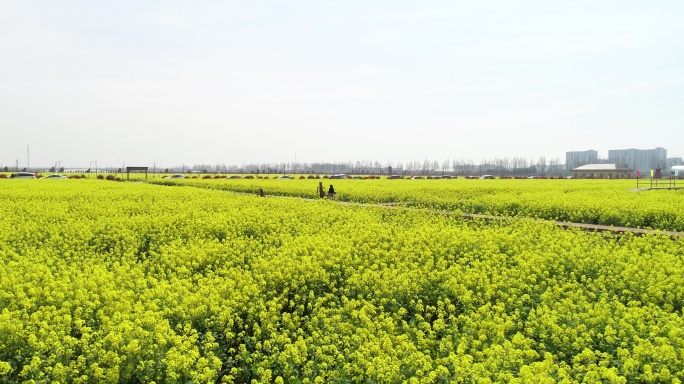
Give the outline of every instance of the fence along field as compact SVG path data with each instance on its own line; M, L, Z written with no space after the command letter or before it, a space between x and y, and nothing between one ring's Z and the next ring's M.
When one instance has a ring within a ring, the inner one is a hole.
M2 183L0 213L0 381L105 382L402 382L678 382L684 375L683 267L684 242L664 236L608 236L528 222L480 222L421 212L345 206L326 201L269 199L198 188L165 188L148 184L79 180L47 184L19 180Z

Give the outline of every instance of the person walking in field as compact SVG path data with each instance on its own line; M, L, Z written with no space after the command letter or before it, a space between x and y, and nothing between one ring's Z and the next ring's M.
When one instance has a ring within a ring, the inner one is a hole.
M328 199L333 199L334 201L336 193L332 184L329 186L328 193Z

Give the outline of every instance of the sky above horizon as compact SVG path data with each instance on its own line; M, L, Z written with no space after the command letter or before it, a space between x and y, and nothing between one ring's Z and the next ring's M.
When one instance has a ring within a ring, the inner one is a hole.
M665 147L669 157L684 157L684 71L684 2L678 1L521 1L445 1L423 2L397 1L196 1L135 1L87 2L57 1L0 1L0 166L25 166L30 145L30 165L80 167L110 164L173 166L187 164L378 161L384 164L413 161L459 159L477 162L490 158L564 159L566 151L595 149L605 158L609 149Z

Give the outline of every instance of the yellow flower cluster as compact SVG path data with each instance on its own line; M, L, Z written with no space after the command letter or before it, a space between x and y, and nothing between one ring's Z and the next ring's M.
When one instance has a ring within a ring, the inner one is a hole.
M276 382L287 383L368 382L444 383L451 382L679 382L684 376L684 240L654 235L613 235L567 230L548 224L519 221L489 222L421 212L290 199L267 199L202 188L168 188L142 183L110 183L94 180L44 184L12 180L0 188L0 342L0 382ZM436 185L435 197L448 188Z

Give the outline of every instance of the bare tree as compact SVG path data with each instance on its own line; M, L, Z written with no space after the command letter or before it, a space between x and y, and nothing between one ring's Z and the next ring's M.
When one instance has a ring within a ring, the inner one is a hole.
M551 174L555 174L558 178L561 174L562 169L562 165L560 160L557 156L556 158L550 161L549 172Z
M537 162L537 170L540 174L541 176L545 176L547 169L547 165L546 160L544 156L540 156Z

